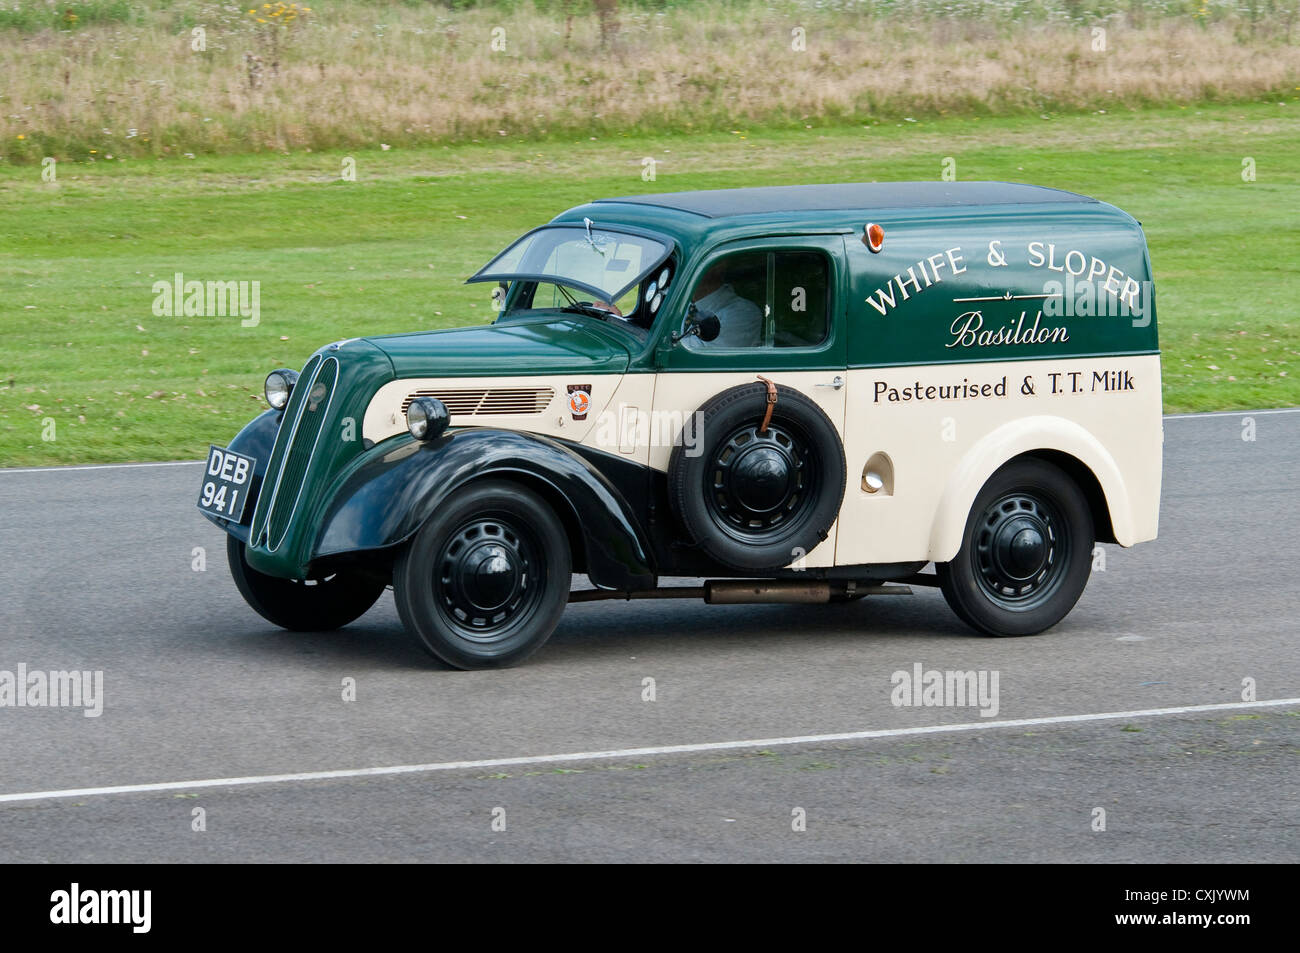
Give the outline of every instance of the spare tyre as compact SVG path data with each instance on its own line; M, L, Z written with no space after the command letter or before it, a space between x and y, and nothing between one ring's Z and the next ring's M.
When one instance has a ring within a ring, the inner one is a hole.
M837 517L846 486L846 463L842 444L834 425L821 408L798 391L779 385L770 420L763 426L768 407L768 386L760 381L727 389L701 407L695 420L697 440L680 442L671 456L668 472L669 499L692 542L714 559L730 568L746 571L769 571L788 566L825 539Z

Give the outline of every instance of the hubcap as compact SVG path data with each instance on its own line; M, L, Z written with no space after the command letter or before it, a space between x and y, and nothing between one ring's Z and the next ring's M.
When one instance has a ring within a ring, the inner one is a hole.
M541 592L540 549L530 530L514 520L503 517L479 517L467 523L450 536L439 553L434 583L439 607L445 619L467 638L487 642L501 638L533 609Z
M1019 579L1030 579L1040 571L1048 553L1047 543L1039 526L1028 520L1014 520L1006 523L997 530L995 555L999 564L1009 577Z
M729 489L741 507L757 513L767 513L780 507L788 497L792 481L792 461L784 454L769 446L760 446L741 450L730 469L731 479Z
M1033 608L1049 598L1059 584L1064 574L1069 542L1064 521L1050 501L1029 492L1015 492L1002 497L985 510L976 529L972 553L976 578L985 594L1004 607L1022 610Z
M496 610L507 604L518 589L518 584L521 577L520 568L512 550L493 544L477 546L471 556L465 557L462 564L467 570L464 580L465 592L474 605L486 611Z
M749 539L790 522L802 513L813 477L809 449L789 430L773 422L762 435L757 425L747 425L734 431L720 445L706 478L709 509L715 523L731 535Z

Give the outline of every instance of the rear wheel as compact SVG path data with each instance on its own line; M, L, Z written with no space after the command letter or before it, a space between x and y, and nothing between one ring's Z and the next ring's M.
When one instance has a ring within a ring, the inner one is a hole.
M523 486L503 481L484 481L459 492L427 521L396 561L394 573L395 602L405 627L429 653L451 666L462 669L505 667L519 662L535 652L551 636L566 605L571 582L571 558L567 535L558 518L543 499Z
M1090 573L1094 527L1087 501L1075 483L1062 470L1040 459L1017 460L997 471L980 491L968 517L962 547L954 560L936 566L941 589L950 607L964 622L982 633L995 636L1033 635L1055 625L1073 608L1085 588Z
M339 572L319 579L307 580L289 580L264 574L250 567L245 558L245 543L232 536L227 536L227 555L231 573L242 596L259 615L276 625L292 631L327 631L343 627L358 618L373 606L386 587L383 581L355 573Z

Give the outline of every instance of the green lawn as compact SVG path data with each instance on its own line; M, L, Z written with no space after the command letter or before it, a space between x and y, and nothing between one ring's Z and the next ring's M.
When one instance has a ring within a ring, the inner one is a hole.
M340 181L342 153L60 164L55 185L41 181L40 167L0 168L0 309L5 345L0 371L0 466L199 457L209 442L223 443L261 407L261 378L275 366L299 367L316 347L342 337L487 322L492 316L484 286L464 286L461 281L513 237L569 206L603 195L783 183L939 178L944 157L954 157L958 178L1019 180L1085 192L1127 209L1144 223L1158 282L1166 409L1173 411L1300 405L1294 365L1300 347L1300 102L1053 118L961 119L789 132L740 129L730 135L656 136L540 143L503 140L468 146L355 153L357 182ZM244 329L237 318L155 317L152 284L180 273L199 280L260 281L261 324ZM657 159L657 182L642 181L643 157ZM1241 179L1245 157L1254 158L1257 182ZM55 419L54 440L43 440L46 418Z

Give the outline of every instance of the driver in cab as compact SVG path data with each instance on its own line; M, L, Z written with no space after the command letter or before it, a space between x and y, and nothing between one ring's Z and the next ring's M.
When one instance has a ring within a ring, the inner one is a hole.
M695 347L745 348L759 346L763 330L763 312L753 301L738 295L730 281L731 277L728 273L731 262L724 261L716 264L701 278L694 291L693 301L700 314L716 314L720 325L720 334L708 343L698 338L687 339L688 346Z

